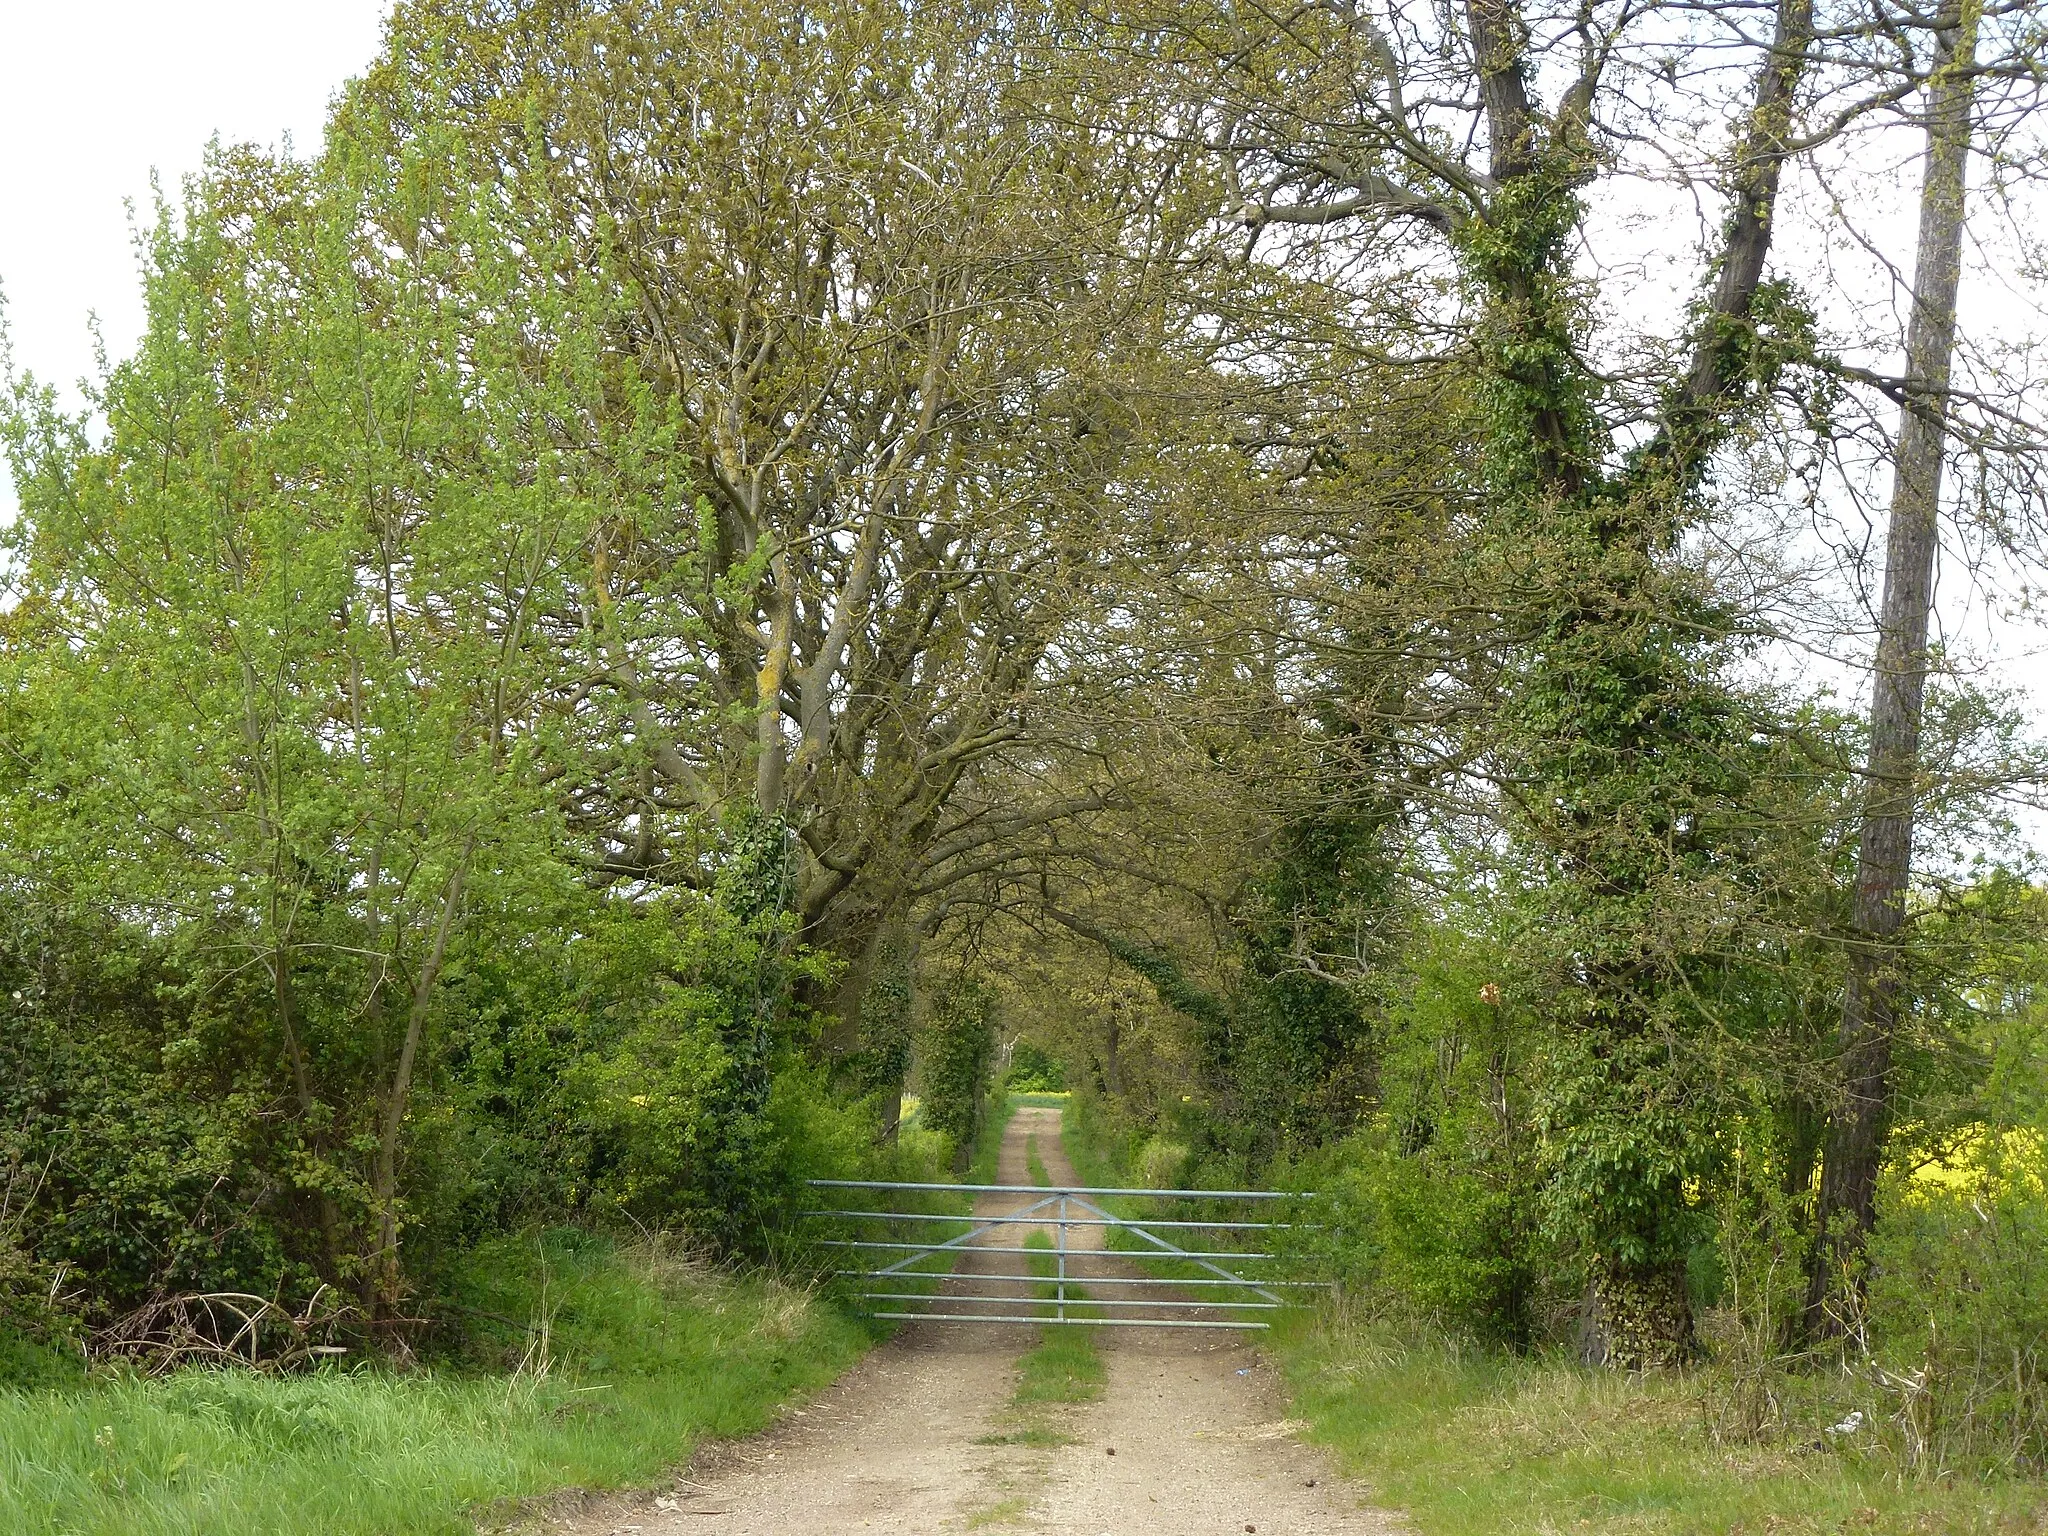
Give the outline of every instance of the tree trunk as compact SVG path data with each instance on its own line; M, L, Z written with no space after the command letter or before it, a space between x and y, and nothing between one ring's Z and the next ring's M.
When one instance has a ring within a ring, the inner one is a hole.
M1696 1342L1686 1274L1682 1264L1645 1268L1604 1261L1596 1265L1581 1332L1580 1353L1587 1364L1615 1369L1640 1370L1664 1369L1682 1364L1695 1353Z
M272 950L269 959L276 1015L281 1030L299 1112L315 1162L325 1162L327 1142L320 1106L313 1088L307 1052L297 1032L290 975L290 950L281 946ZM315 1206L327 1276L338 1277L341 1270L341 1219L331 1191L323 1185L315 1191ZM276 921L273 907L273 932Z
M1871 712L1869 754L1852 915L1848 983L1839 1033L1841 1083L1823 1158L1806 1312L1810 1332L1834 1330L1827 1304L1835 1277L1853 1272L1874 1213L1877 1178L1890 1117L1890 1074L1900 1004L1899 943L1911 858L1929 627L1939 540L1938 517L1961 260L1977 27L1975 0L1967 0L1955 27L1943 33L1928 96L1927 131L1912 310L1906 346L1907 399L1899 431Z
M396 1310L400 1292L398 1194L398 1152L418 1053L435 988L445 961L451 932L461 901L475 841L473 835L466 843L444 889L442 903L428 954L424 957L416 977L397 1064L385 1095L373 1168L371 1197L376 1216L376 1250L363 1275L363 1300L375 1315L392 1315Z

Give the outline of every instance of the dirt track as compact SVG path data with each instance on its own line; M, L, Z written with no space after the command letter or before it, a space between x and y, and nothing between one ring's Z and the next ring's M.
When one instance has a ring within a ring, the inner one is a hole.
M1016 1443L1019 1420L1010 1405L1017 1356L1035 1341L1033 1328L931 1324L909 1326L824 1393L759 1438L711 1450L669 1492L590 1509L556 1527L575 1536L836 1536L836 1532L915 1533L1054 1531L1081 1536L1204 1536L1255 1531L1261 1536L1346 1536L1399 1530L1399 1518L1367 1506L1357 1488L1334 1477L1324 1458L1292 1437L1271 1371L1239 1335L1203 1330L1097 1329L1109 1379L1099 1401L1041 1412L1037 1422L1066 1444ZM1012 1119L1000 1154L999 1183L1030 1184L1026 1146L1033 1139L1053 1182L1078 1182L1059 1140L1058 1111L1024 1107ZM1000 1214L1024 1203L1015 1197L984 1197L977 1214Z

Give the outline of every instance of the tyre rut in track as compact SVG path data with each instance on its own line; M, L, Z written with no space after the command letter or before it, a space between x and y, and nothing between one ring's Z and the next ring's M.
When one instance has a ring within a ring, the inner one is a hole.
M1022 1441L1011 1400L1019 1356L1036 1342L1036 1328L988 1324L913 1322L829 1388L759 1437L707 1448L673 1487L654 1495L604 1501L553 1526L579 1536L836 1536L842 1532L927 1536L967 1531L1056 1531L1071 1536L1356 1536L1402 1530L1398 1516L1371 1507L1285 1419L1278 1376L1241 1334L1195 1329L1091 1328L1108 1371L1101 1398L1033 1416L1058 1432ZM997 1182L1031 1184L1027 1147L1033 1140L1051 1181L1079 1182L1060 1140L1058 1110L1024 1106L1012 1117L1000 1149ZM989 1275L1023 1273L1021 1254L964 1254L947 1291L961 1295L1021 1292L989 1282ZM1127 1261L1105 1255L1101 1228L1070 1229L1077 1274L1139 1273ZM976 1215L1013 1214L1034 1197L990 1194L977 1201ZM975 1240L975 1246L1020 1249L1030 1228L1017 1223Z

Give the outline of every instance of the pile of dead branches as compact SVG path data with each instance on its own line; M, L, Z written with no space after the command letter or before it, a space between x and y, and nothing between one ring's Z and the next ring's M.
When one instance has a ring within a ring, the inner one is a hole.
M284 1371L350 1352L336 1337L360 1321L359 1309L323 1284L295 1313L276 1299L235 1292L181 1294L154 1299L93 1334L88 1345L94 1358L125 1361L147 1374L160 1375L186 1364L234 1365L262 1371Z

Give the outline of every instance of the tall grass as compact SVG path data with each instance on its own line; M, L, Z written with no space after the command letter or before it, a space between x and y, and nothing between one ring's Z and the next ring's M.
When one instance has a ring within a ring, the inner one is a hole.
M1882 1535L2038 1532L2048 1518L2048 1497L2038 1482L1902 1476L1892 1459L1860 1449L1848 1435L1741 1445L1717 1439L1703 1421L1707 1382L1683 1376L1645 1378L1586 1370L1556 1354L1516 1357L1450 1340L1401 1338L1340 1314L1327 1314L1281 1338L1279 1351L1295 1393L1295 1410L1313 1424L1313 1437L1336 1448L1347 1470L1369 1482L1376 1500L1403 1509L1423 1536L1518 1536L1562 1532L1583 1536L1870 1532Z
M507 1319L459 1365L403 1373L365 1366L281 1378L195 1368L163 1379L98 1380L72 1390L0 1391L0 1530L15 1536L387 1536L474 1531L480 1509L570 1486L598 1488L643 1483L688 1456L701 1437L741 1435L765 1426L782 1400L825 1384L858 1354L867 1338L853 1322L775 1280L717 1275L650 1244L632 1249L570 1231L497 1243L478 1255L461 1288L474 1313Z

